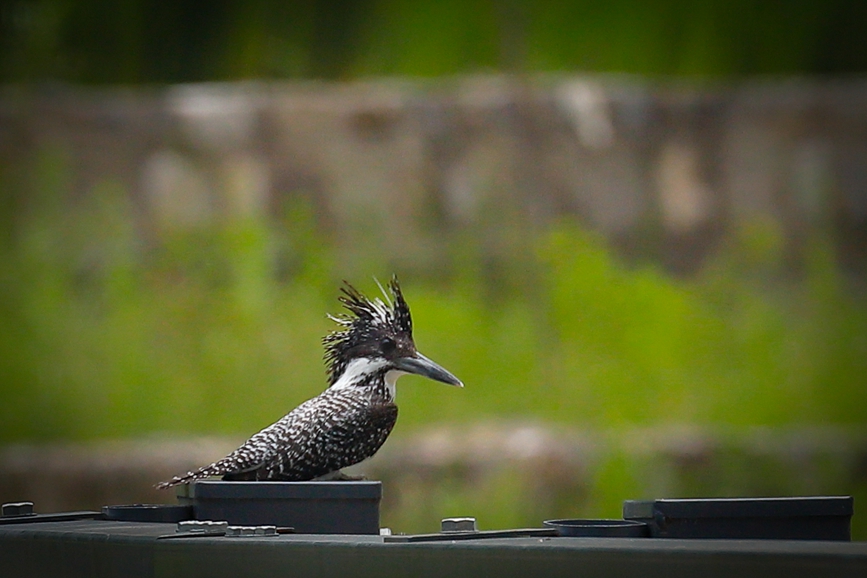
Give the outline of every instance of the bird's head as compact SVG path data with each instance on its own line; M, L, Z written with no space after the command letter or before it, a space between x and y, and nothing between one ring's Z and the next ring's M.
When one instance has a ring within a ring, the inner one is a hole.
M385 301L379 298L369 299L347 282L341 290L340 301L348 312L330 318L343 327L326 336L323 340L329 385L351 385L371 375L382 375L392 389L396 378L406 373L421 375L447 384L462 387L461 381L448 371L417 351L412 334L412 322L409 308L403 296L396 277L392 277L387 289L382 289Z

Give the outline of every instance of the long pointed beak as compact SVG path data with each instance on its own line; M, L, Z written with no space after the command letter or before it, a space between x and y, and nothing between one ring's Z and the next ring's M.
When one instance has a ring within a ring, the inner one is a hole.
M399 358L395 360L395 364L398 369L406 372L422 376L451 385L459 387L463 387L462 382L450 372L441 366L420 353L416 352L413 356Z

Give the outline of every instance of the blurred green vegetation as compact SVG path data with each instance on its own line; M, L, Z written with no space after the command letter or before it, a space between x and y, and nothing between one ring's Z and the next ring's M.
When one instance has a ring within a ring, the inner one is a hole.
M568 220L515 236L510 259L491 263L465 231L442 232L436 251L447 253L426 275L422 264L400 274L415 316L419 348L460 376L468 386L460 392L407 376L401 386L401 431L444 420L459 423L485 417L537 419L596 429L662 423L744 426L755 425L867 425L867 305L847 286L830 243L818 232L809 240L804 269L796 275L785 270L782 232L772 223L752 223L737 230L701 272L690 278L675 278L652 264L627 266L613 256L603 240ZM317 225L313 211L301 201L290 201L284 213L259 220L227 218L193 228L160 230L146 221L120 186L106 181L81 198L68 199L63 158L46 152L35 166L30 190L5 199L1 284L2 302L0 440L127 437L152 432L249 434L322 389L325 385L319 338L332 328L324 313L337 313L339 280L360 264L347 265L341 248L375 244L376 231L343 232L341 241ZM367 292L376 289L371 276L389 277L389 263L371 258L363 278L349 278Z
M859 0L793 0L785 3L742 0L573 1L401 0L308 0L291 2L271 0L183 0L168 3L151 0L6 0L0 4L0 81L57 80L94 83L161 83L258 78L345 78L370 75L443 75L491 70L530 71L560 70L675 75L820 74L864 73L867 69L867 52L862 41L867 35L867 5Z
M855 464L866 448L864 434L819 428L721 428L659 427L613 430L601 435L576 435L589 449L580 452L580 460L552 459L550 454L522 460L506 459L494 466L480 467L468 458L418 472L401 463L374 472L384 483L383 524L410 533L436 532L442 517L475 515L482 529L538 526L541 520L559 518L621 518L624 499L652 499L662 497L693 497L851 495L856 499L852 530L853 540L867 540L867 518L861 515L859 506L867 497L862 467ZM471 427L460 431L469 446L480 431ZM575 442L575 432L561 431L553 434ZM508 438L508 428L498 432Z
M241 438L270 423L326 385L319 338L332 328L324 313L336 313L339 282L345 277L369 293L395 270L413 307L418 347L466 381L462 392L406 376L400 386L401 415L395 439L445 421L462 425L478 419L538 421L618 436L635 428L687 424L715 432L742 432L758 426L805 432L831 425L863 432L867 423L867 304L838 267L832 234L815 229L806 240L804 267L794 272L783 233L772 220L740 223L701 271L687 278L671 276L654 263L624 264L602 239L573 221L499 231L497 239L479 239L470 228L438 231L431 261L408 265L377 250L388 243L370 230L329 231L299 195L266 219L229 218L190 228L160 229L120 185L106 180L79 198L69 190L73 176L62 151L46 150L30 164L0 168L0 443L125 438L164 432L174 435L224 434ZM163 83L260 78L349 78L378 75L436 76L485 71L586 71L705 77L759 74L863 74L867 69L867 3L859 0L797 0L785 3L710 0L531 2L360 0L157 2L150 0L6 0L0 4L0 82ZM456 472L445 481L391 484L386 491L384 522L402 531L430 531L442 515L477 514L484 528L537 525L544 516L618 516L622 499L663 496L855 493L858 504L867 498L858 452L804 459L799 449L758 456L734 442L695 462L629 452L627 442L612 445L584 477L554 470L545 484L539 470L496 472L482 483ZM855 537L867 538L867 523L856 516Z
M443 477L404 479L405 472L382 472L390 482L383 521L402 531L430 531L442 516L474 513L487 528L532 525L549 516L617 517L623 499L666 496L850 493L867 500L859 448L846 439L829 455L811 449L809 432L831 427L862 433L867 423L867 304L838 267L831 237L816 229L806 242L804 266L793 270L782 229L772 221L743 222L696 275L676 278L653 263L625 264L601 238L571 219L510 232L508 256L493 259L471 230L442 228L429 254L437 257L406 270L375 253L358 263L361 248L381 246L375 230L328 231L302 196L290 197L279 212L258 219L225 217L187 228L162 228L149 220L122 186L105 180L82 196L69 195L70 171L63 153L46 149L33 163L0 171L0 399L0 444L142 437L161 432L173 436L225 434L242 440L326 386L319 339L333 327L324 314L338 312L338 285L344 276L367 292L376 292L373 274L384 280L396 269L414 313L418 347L465 380L466 388L458 391L408 375L399 384L401 415L392 444L432 425L466 426L479 420L534 422L617 437L639 428L690 426L709 436L711 448L697 459L669 454L651 440L613 442L575 473L550 464L492 471L481 480L459 469ZM801 440L755 455L761 444L726 443L727 435L766 426L772 431L804 432ZM854 537L867 537L867 523L855 518Z

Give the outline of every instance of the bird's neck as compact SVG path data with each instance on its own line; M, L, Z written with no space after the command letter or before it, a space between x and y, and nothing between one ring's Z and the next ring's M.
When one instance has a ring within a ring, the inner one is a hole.
M328 389L335 390L356 390L370 394L382 396L390 401L394 401L396 394L396 381L404 372L390 368L387 361L383 359L360 358L349 361L344 370Z

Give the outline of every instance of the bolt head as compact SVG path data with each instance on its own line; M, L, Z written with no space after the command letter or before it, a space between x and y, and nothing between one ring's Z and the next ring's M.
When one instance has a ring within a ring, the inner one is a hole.
M441 530L443 533L456 532L474 532L478 531L476 523L476 518L472 517L456 517L454 518L443 518L441 524Z

